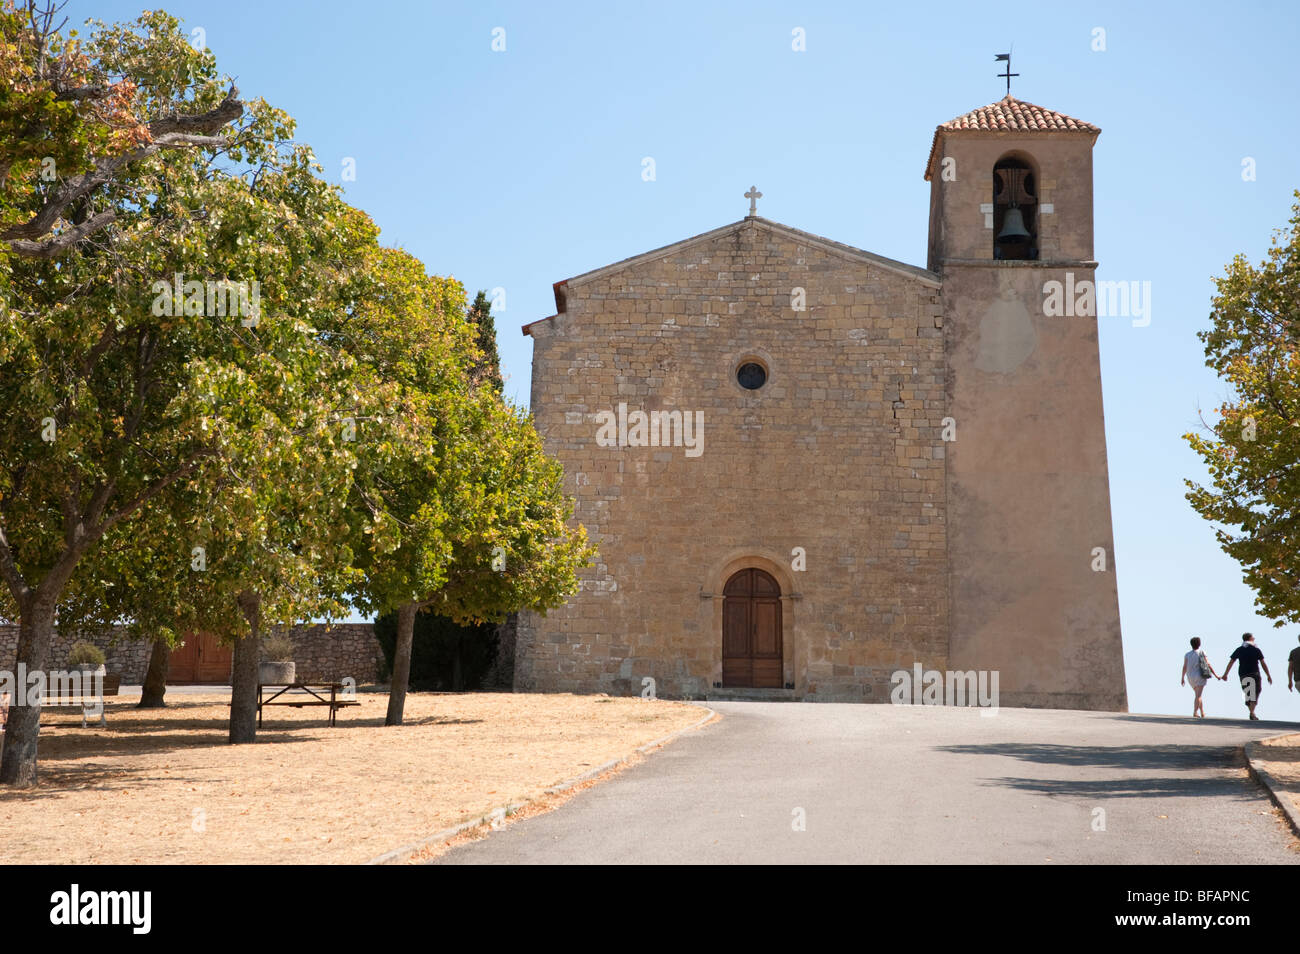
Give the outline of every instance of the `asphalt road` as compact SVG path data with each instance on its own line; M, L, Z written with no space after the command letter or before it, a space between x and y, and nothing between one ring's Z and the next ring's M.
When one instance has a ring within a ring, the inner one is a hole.
M991 715L969 708L731 702L710 704L723 718L672 743L643 762L578 795L557 810L515 823L446 853L433 863L995 863L1296 864L1300 859L1289 830L1278 820L1266 795L1246 774L1240 748L1246 741L1300 729L1293 724L1047 710L1002 709Z

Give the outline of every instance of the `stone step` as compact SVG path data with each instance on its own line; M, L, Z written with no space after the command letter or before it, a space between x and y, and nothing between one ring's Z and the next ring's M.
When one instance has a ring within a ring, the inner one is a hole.
M759 688L714 688L708 690L705 697L707 701L755 701L778 702L792 702L796 700L795 690L791 689Z

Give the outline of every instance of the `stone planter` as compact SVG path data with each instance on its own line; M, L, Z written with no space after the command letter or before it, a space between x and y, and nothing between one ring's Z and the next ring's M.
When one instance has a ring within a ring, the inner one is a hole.
M296 664L292 661L264 661L259 663L259 683L266 685L282 685L291 684L296 681Z
M69 672L76 672L80 674L80 681L84 692L92 692L97 686L102 686L106 671L106 665L97 665L86 663L81 663L69 666Z
M44 690L46 700L54 704L73 704L81 699L98 696L102 692L107 666L88 663L67 664L66 669L53 674L50 682Z

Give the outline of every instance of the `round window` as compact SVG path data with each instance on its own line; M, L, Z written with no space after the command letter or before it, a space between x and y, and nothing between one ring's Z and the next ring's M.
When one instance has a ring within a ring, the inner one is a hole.
M748 390L757 390L765 384L767 376L766 370L762 365L755 362L747 362L740 365L736 372L737 382L744 388Z

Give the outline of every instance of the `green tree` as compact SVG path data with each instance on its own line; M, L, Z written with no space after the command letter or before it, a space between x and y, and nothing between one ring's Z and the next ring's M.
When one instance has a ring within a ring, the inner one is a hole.
M151 641L152 647L138 708L160 708L165 706L166 679L171 649L188 633L202 628L208 621L229 610L224 604L214 602L211 587L196 585L198 574L207 571L207 549L196 545L186 554L183 542L190 536L186 527L175 518L185 512L186 498L166 493L127 524L129 534L109 533L85 555L77 575L79 585L71 587L59 611L59 627L76 629L115 626L125 638ZM175 541L172 548L147 549L135 545L135 538ZM146 522L164 521L164 526L145 526Z
M491 303L486 293L480 289L468 313L468 318L474 330L474 340L480 355L473 363L471 374L476 384L486 383L500 395L503 389L494 318L491 313Z
M1210 328L1198 334L1205 345L1207 363L1229 384L1230 392L1205 432L1184 435L1209 469L1209 487L1187 480L1189 501L1199 514L1217 525L1215 532L1221 547L1242 565L1244 580L1253 588L1260 611L1281 624L1300 621L1300 370L1300 194L1298 190L1289 229L1276 234L1266 260L1255 268L1238 254L1217 281Z
M582 525L571 525L573 502L563 491L563 467L547 454L527 412L481 390L467 426L462 429L442 475L444 499L451 517L446 532L452 547L446 582L427 604L434 612L460 622L502 621L509 614L521 609L546 610L563 604L578 588L577 570L590 564L595 554Z
M546 455L527 413L504 403L491 387L475 390L459 418L440 422L442 456L433 487L448 517L440 533L446 546L441 585L397 606L397 648L386 725L401 724L416 613L425 610L458 623L500 622L510 613L526 608L543 612L561 604L578 589L577 570L589 564L595 551L587 543L585 527L570 525L573 503L564 493L561 465Z
M356 287L354 306L332 332L380 380L392 381L398 406L388 412L404 421L402 429L359 443L352 523L362 580L353 589L354 604L372 613L397 615L387 725L401 725L417 614L428 607L459 622L490 621L522 607L544 608L557 605L577 588L576 570L590 558L583 529L566 525L572 507L562 491L560 467L546 458L527 416L504 404L499 391L481 372L487 360L475 343L483 328L466 324L463 288L456 282L427 276L421 263L402 252L384 249Z
M104 186L129 175L133 164L163 151L189 147L224 148L230 141L215 134L241 117L244 106L232 84L224 95L213 89L204 61L174 47L170 61L160 56L122 66L101 55L104 31L84 50L75 30L63 35L56 20L60 6L50 0L25 0L0 7L0 241L14 255L49 259L86 240L116 220L119 209L104 200ZM165 14L157 14L146 23L164 28L155 47L188 43Z
M315 330L339 304L340 280L375 236L374 227L318 178L308 149L292 142L292 120L257 100L241 113L241 124L216 143L143 156L85 195L86 202L115 214L91 239L69 245L58 258L0 254L0 559L0 613L19 620L18 661L34 671L46 666L56 610L86 606L102 586L93 573L101 544L109 537L115 556L102 562L110 582L116 573L132 572L137 591L161 580L165 553L188 569L192 546L208 541L207 594L194 605L209 627L235 641L237 683L231 719L232 742L251 740L255 703L256 638L260 624L333 611L352 571L343 517L355 458L343 434L343 416L361 417L384 396L351 380L356 363ZM100 26L84 45L85 56L106 74L133 77L131 112L144 116L177 100L205 113L224 100L229 80L218 75L210 53L194 51L172 17L148 12L129 26ZM35 781L39 710L17 705L11 712L0 768L0 782L28 786ZM174 506L175 494L190 494L192 509L170 521L150 518L155 510ZM184 523L189 539L177 540L169 527Z

